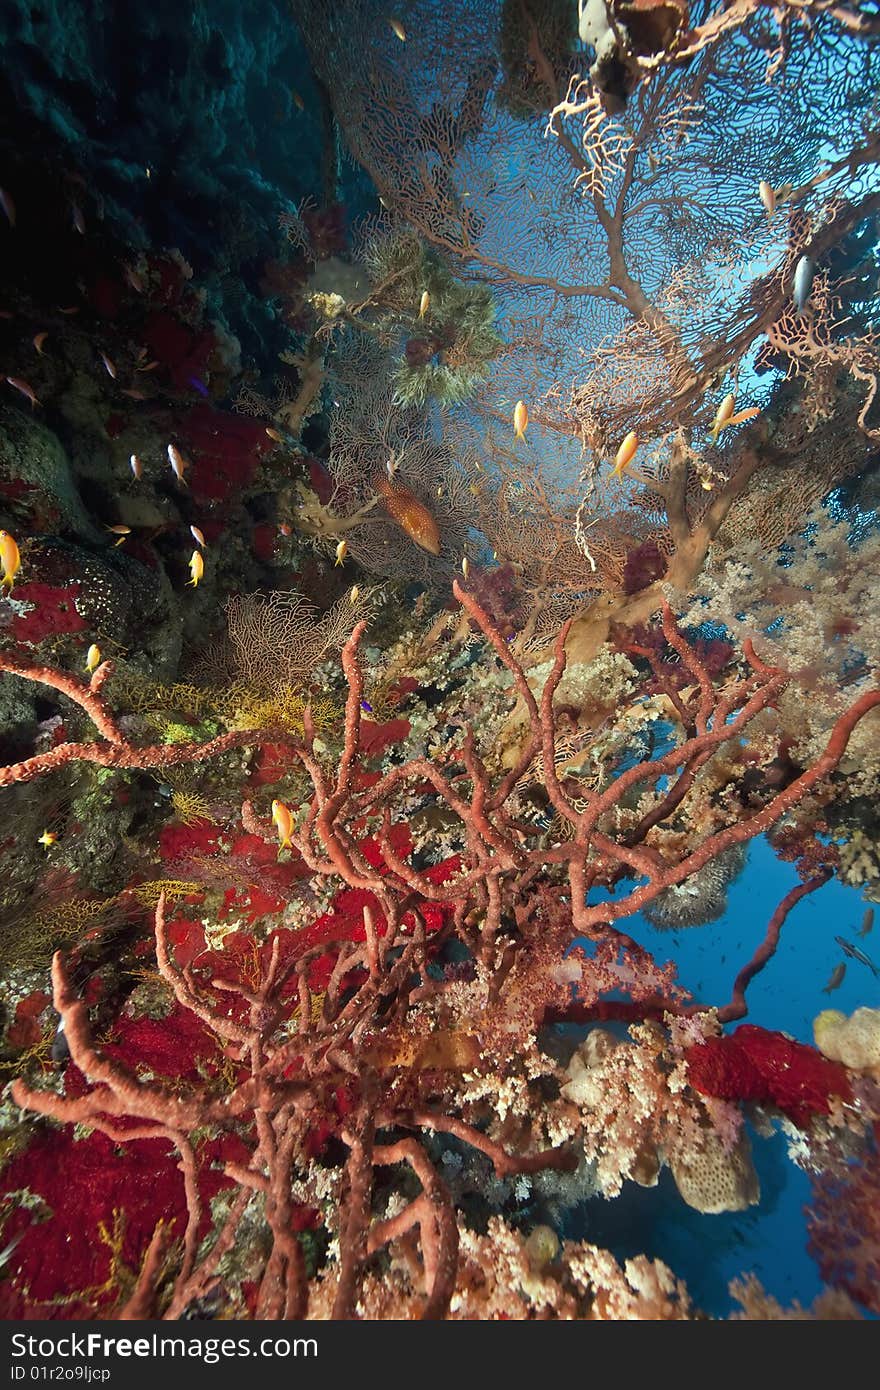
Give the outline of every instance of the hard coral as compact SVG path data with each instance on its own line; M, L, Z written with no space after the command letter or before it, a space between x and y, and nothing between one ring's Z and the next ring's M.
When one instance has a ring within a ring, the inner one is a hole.
M644 910L644 916L659 930L672 930L700 926L719 919L727 910L727 890L743 868L747 855L743 847L735 846L716 858L685 882L664 890Z
M28 548L28 561L40 575L40 584L70 591L80 623L77 627L53 627L53 631L76 631L88 628L95 638L106 637L124 645L138 635L143 640L146 631L167 616L165 596L155 572L131 556L108 546L100 552L51 537L41 537L32 541ZM16 586L16 597L25 593L25 586Z
M672 1147L668 1155L669 1166L681 1197L691 1208L705 1214L745 1210L760 1201L760 1186L751 1155L751 1149L747 1133L743 1129L731 1150L726 1147L721 1137L707 1127L698 1144L682 1144Z

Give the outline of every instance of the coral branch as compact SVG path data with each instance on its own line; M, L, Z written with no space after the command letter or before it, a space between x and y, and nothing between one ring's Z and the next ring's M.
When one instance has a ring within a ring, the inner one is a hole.
M827 869L804 882L795 886L781 901L770 919L764 939L748 963L739 971L734 982L731 1001L718 1010L719 1021L726 1023L744 1017L748 1012L745 996L746 990L754 977L760 972L775 953L778 946L781 930L793 908L806 896L822 887L831 876L831 871Z

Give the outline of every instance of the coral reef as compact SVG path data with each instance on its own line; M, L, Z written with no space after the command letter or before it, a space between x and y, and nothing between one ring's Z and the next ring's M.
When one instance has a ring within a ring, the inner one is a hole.
M410 0L394 14L376 0L136 9L9 2L0 16L0 1163L0 1314L7 1319L853 1320L878 1311L880 1055L872 908L880 898L880 608L878 598L880 19L853 0L681 4L678 0ZM805 1230L791 1218L792 1180L812 1186ZM787 1250L792 1271L757 1261L759 1241Z
M665 1161L687 1205L703 1213L743 1209L758 1198L739 1106L759 1102L806 1130L848 1099L856 1129L860 1118L845 1069L760 1028L744 1025L730 1039L713 1035L710 1017L614 923L776 821L839 763L852 728L880 699L861 697L837 723L823 758L752 813L717 831L675 863L665 863L653 844L657 809L685 811L692 767L732 741L774 697L786 677L748 652L751 674L720 693L665 611L664 629L699 684L699 710L681 715L689 735L668 753L621 771L604 791L572 803L546 757L558 737L554 697L565 673L565 627L538 705L509 646L468 591L455 584L455 595L528 708L532 733L517 769L492 776L471 730L434 762L417 754L376 775L367 771L360 622L341 651L347 691L342 749L332 773L309 711L288 755L302 766L310 788L288 833L300 874L341 886L320 916L292 882L265 901L269 912L297 904L300 912L262 938L242 933L241 925L171 920L162 889L155 914L155 968L171 996L162 1010L162 1057L133 996L106 1044L97 1041L88 1008L60 954L53 961L53 996L71 1058L60 1089L16 1080L10 1096L22 1108L91 1129L98 1162L103 1142L173 1145L183 1178L169 1218L139 1216L141 1267L134 1278L121 1228L103 1284L96 1280L107 1259L99 1247L89 1286L65 1291L64 1301L97 1307L112 1296L119 1315L176 1317L214 1288L225 1257L237 1249L246 1266L225 1288L226 1310L261 1317L348 1316L376 1301L371 1257L417 1233L421 1272L410 1267L393 1304L432 1318L458 1307L469 1278L457 1213L432 1153L432 1135L444 1134L489 1160L497 1178L575 1170L584 1155L601 1189L614 1196L627 1176L650 1186ZM105 742L58 747L5 769L7 784L39 778L76 758L121 767L193 763L240 745L234 733L200 744L139 748L125 740L104 702L105 664L85 683L43 668L16 668L17 675L61 691L91 717ZM624 989L634 1018L667 1020L634 1026L628 1044L593 1032L565 1082L537 1039L546 1022L613 1016L615 990ZM426 786L459 824L459 852L431 867L417 863L405 816L415 793ZM547 847L537 826L527 830L508 803L541 749L550 800L573 827L573 838ZM33 1229L20 1268L18 1310L52 1304L44 1287L55 1259ZM638 834L614 840L609 819L632 787L648 778L655 785L653 813L642 808ZM635 871L646 881L618 901L589 906L588 885ZM297 1230L325 1230L328 1254L313 1280ZM185 831L186 844L215 855L223 835L202 819ZM270 829L250 802L241 809L246 838L259 845ZM598 1253L573 1248L564 1263L575 1288ZM241 1248L243 1232L254 1218L266 1229L266 1245ZM595 953L564 956L573 931L592 940ZM415 1194L406 1175L379 1185L379 1172L400 1166L419 1181ZM597 1316L609 1316L593 1275L593 1298ZM666 773L683 768L671 791L662 789ZM54 1242L64 1228L51 1221L44 1229ZM214 1213L210 1199L228 1188L228 1197ZM44 1203L59 1199L33 1179ZM136 1216L122 1196L119 1219Z

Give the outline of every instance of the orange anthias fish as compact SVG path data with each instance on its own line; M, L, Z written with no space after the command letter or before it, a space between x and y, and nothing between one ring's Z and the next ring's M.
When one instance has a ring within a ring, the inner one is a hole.
M528 411L525 403L521 399L516 403L513 420L515 434L515 438L525 443L525 431L528 424Z
M735 409L735 397L733 393L729 393L724 398L717 411L710 431L713 441L717 440L718 434L729 423Z
M436 556L440 553L440 534L436 521L426 506L401 484L393 485L387 478L380 476L374 481L374 487L381 498L386 511L416 544L426 551Z
M278 833L281 849L293 847L290 838L293 826L293 818L289 807L284 803L278 800L272 800L272 818Z
M14 585L15 577L20 567L20 552L14 537L3 529L0 533L0 565L3 571L1 587L7 588L11 594Z
M719 407L710 430L710 436L715 443L721 431L727 428L756 418L760 413L760 409L756 407L747 408L734 413L735 401L734 393L729 393L724 399Z
M760 407L750 407L736 412L727 423L732 426L738 424L757 418L761 413Z
M635 431L630 431L625 437L617 451L612 472L610 476L619 478L638 450L639 442L638 437Z
M191 575L191 580L187 583L193 587L197 587L204 573L204 560L200 550L194 550L189 561L189 567Z
M772 219L776 206L776 196L774 188L765 180L760 180L758 186L758 194L769 220Z
M167 452L170 464L177 480L182 486L186 486L184 475L185 471L189 466L189 462L174 444L167 445Z
M32 387L24 380L20 378L12 376L6 376L5 380L11 386L27 398L33 408L40 403Z
M200 528L194 525L190 525L190 532L200 548L205 549L206 547L206 541L203 533Z

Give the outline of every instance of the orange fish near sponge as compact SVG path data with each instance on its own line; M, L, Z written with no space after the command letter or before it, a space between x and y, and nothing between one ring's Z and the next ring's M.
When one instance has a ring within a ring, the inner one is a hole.
M374 486L381 499L386 510L392 518L418 546L435 556L440 554L440 534L436 521L426 506L415 497L410 491L400 484L395 485L381 475L374 482Z
M11 594L20 564L20 554L18 546L13 536L4 530L0 530L0 567L2 567L2 582L0 586Z
M272 800L272 818L277 831L281 849L292 848L291 835L293 827L293 816L288 806L279 800Z

